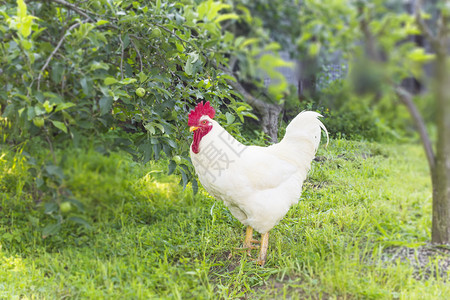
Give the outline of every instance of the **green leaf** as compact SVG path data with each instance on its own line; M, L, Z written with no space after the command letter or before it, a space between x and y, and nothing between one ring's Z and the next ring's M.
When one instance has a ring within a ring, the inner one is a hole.
M19 27L19 31L23 37L28 37L31 33L32 22L33 18L29 17L23 19L21 23L18 25L21 25L17 27Z
M196 69L194 64L196 63L199 58L199 54L195 52L191 52L186 62L185 68L185 72L189 75L193 75Z
M92 227L87 221L80 217L74 216L70 217L69 216L68 220L76 223L82 225L88 229L91 229Z
M254 114L250 112L242 112L242 115L246 117L249 117L259 121L259 118Z
M175 149L177 148L177 144L174 140L170 139L167 140L167 141L170 147L174 148Z
M271 42L273 43L270 43L264 47L264 51L267 52L275 52L281 49L281 45L280 44L276 42Z
M32 42L29 41L25 39L23 39L22 41L21 39L21 44L25 50L30 50L33 45ZM30 32L31 34L31 29Z
M24 107L23 107L18 110L19 116L21 116L23 112L24 112L26 108Z
M226 112L225 117L226 115L227 124L230 125L234 122L235 118L235 116L228 112Z
M162 132L160 133L164 133L165 132L164 127L160 124L155 123L154 126L155 126Z
M261 40L258 38L247 38L249 39L245 39L245 41L240 44L239 48L242 49L246 47L255 43L259 42Z
M58 206L57 204L53 202L48 202L50 203L45 203L44 206L44 213L47 214L52 214L52 213L57 211L58 210Z
M186 25L189 26L195 26L195 23L197 15L193 10L191 7L185 7L184 12L184 17L186 20Z
M245 19L247 23L251 24L252 20L252 18L250 10L245 6L241 4L238 4L236 7L236 8L244 13L244 19Z
M120 82L120 83L125 85L135 83L133 82L137 82L137 79L133 78L126 78L121 81Z
M61 224L59 223L52 223L54 224L49 224L43 228L42 233L43 238L45 238L51 235L55 235L56 234L60 231L61 227Z
M44 181L42 178L38 177L36 177L35 181L36 183L36 187L39 189L42 185L43 187Z
M154 126L153 127L152 123L148 123L144 125L144 127L150 134L154 135L156 132Z
M60 103L56 105L56 108L54 112L56 112L64 110L74 106L75 106L77 105L71 102L66 102L64 103Z
M56 104L50 104L50 103L47 99L43 104L43 106L47 113L51 113L49 112L53 111L53 109L55 105Z
M113 101L112 97L107 96L103 96L99 101L100 111L100 115L104 115L110 112L111 110L112 105Z
M217 17L217 18L213 21L217 24L223 21L231 19L239 19L239 16L237 14L233 13L229 13L227 14L223 14Z
M31 33L33 23L33 19L37 18L27 14L27 7L24 0L17 0L18 9L17 10L17 17L15 17L15 22L10 22L10 27L15 27L24 38L28 37Z
M83 212L84 211L84 207L83 203L76 199L72 198L66 198L66 202L67 201L75 205L78 210Z
M237 37L234 41L235 48L236 47L238 47L246 40L244 36L241 36Z
M63 73L64 71L64 66L63 64L59 62L55 62L52 66L51 71L51 77L54 82L58 84L59 83L61 82Z
M24 1L25 0L17 0L17 6L18 6L17 10L17 14L18 18L22 19L27 17L27 7Z
M35 116L35 114L36 116L34 107L28 107L27 109L27 113L28 121L32 120Z
M313 42L315 43L311 43L308 50L308 54L313 57L318 55L319 52L321 47L321 43L319 42Z
M219 76L219 78L229 80L235 82L237 82L236 78L230 75L226 74L223 74Z
M99 26L110 23L109 21L105 20L99 20L96 22L96 26Z
M192 186L192 187L194 195L196 195L198 192L198 183L196 179L194 177L192 181L191 180Z
M182 179L181 181L184 188L186 187L188 182L188 178L184 170L182 169L180 169L180 171Z
M100 69L108 70L109 69L109 65L103 62L99 62L95 61L93 62L92 62L90 66L90 70L93 71Z
M173 174L175 170L177 165L175 161L171 160L168 167L168 175L169 175Z
M118 82L119 81L112 77L108 77L104 79L104 84L107 85L111 85Z
M187 58L189 59L186 61L185 67L185 71L187 75L192 75L194 72L194 67L192 63L191 58Z
M156 2L155 13L158 14L160 13L161 7L161 0L157 0Z
M195 52L191 52L189 55L191 58L192 56L192 63L195 63L198 59L199 58L199 54Z
M408 54L408 58L416 62L422 63L430 61L434 59L435 58L435 54L427 54L424 49L425 48L415 48Z
M208 9L208 4L210 7L211 0L207 1L205 1L201 3L197 6L197 10L198 16L200 19L203 19L207 13Z
M45 168L45 169L49 175L54 176L58 178L63 179L64 175L62 168L58 166L54 165L47 165Z
M148 77L145 73L141 72L138 74L139 80L142 84L145 80L147 80Z
M224 4L220 2L214 2L211 0L203 2L197 7L198 10L199 18L202 19L205 17L209 20L214 20L217 16L219 11L223 9L230 8L231 6L227 4Z
M65 133L69 132L68 131L66 126L63 122L52 120L51 121L55 127L61 130Z

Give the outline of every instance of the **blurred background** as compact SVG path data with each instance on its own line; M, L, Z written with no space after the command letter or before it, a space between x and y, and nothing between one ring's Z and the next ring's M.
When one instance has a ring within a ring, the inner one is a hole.
M87 1L80 4L63 1L31 1L18 10L15 1L2 2L2 54L1 83L5 88L1 90L2 140L16 145L29 140L44 147L66 141L77 145L86 141L97 143L100 151L107 152L118 147L145 161L158 158L162 151L169 157L186 154L188 141L175 150L175 146L187 136L186 125L187 112L199 101L210 101L219 108L219 116L231 131L252 139L259 137L272 142L277 140L278 129L301 110L312 109L322 113L332 136L370 140L418 138L412 121L396 90L400 86L414 103L434 136L433 122L436 106L431 93L435 52L424 32L437 33L437 17L440 11L446 12L446 5L437 1L360 1L311 1L210 1L152 2L126 1L119 2ZM418 16L427 27L422 29L416 21Z
M413 269L388 269L366 261L389 245L421 245L431 237L431 179L436 162L448 161L450 146L450 105L448 51L450 6L448 1L430 0L218 0L149 1L139 0L0 0L0 200L0 255L0 294L2 298L2 281L8 282L7 298L20 290L31 298L78 297L95 299L113 297L115 287L131 298L152 298L160 292L168 298L213 297L218 290L224 298L242 297L254 292L251 287L265 285L267 278L300 278L312 299L334 295L350 298L412 298L401 295L403 285L420 300L429 296L429 283L416 283ZM311 169L311 179L305 185L304 200L289 219L294 227L280 225L274 239L279 247L307 244L311 247L286 248L270 272L227 261L224 245L211 243L239 236L240 228L223 205L214 206L197 181L188 153L192 138L187 125L188 112L201 101L210 101L222 126L244 144L266 146L281 140L288 123L303 109L320 112L332 139L329 148L319 150L317 165ZM436 296L444 294L445 280L431 283ZM75 259L85 275L72 279L78 271L63 262ZM62 261L53 261L52 255L68 248L82 252L65 252ZM42 253L37 261L17 258ZM27 278L27 287L19 287L22 277ZM152 287L138 295L142 284ZM40 278L51 278L52 285L46 285ZM252 276L242 278L242 267ZM14 281L9 270L18 270ZM80 254L88 248L97 253ZM243 281L243 287L237 288L235 282ZM307 235L296 236L313 227ZM345 273L346 266L357 266ZM98 266L100 273L89 273ZM70 283L67 288L60 274Z

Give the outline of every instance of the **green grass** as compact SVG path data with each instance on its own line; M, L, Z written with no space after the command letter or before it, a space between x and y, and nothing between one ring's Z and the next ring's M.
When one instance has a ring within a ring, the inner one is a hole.
M300 201L271 232L268 257L265 267L259 267L244 254L234 249L241 246L245 228L233 218L223 204L214 200L203 189L194 197L190 189L183 190L178 184L179 178L165 175L165 162L141 166L120 153L105 157L93 151L67 150L64 162L66 177L64 184L87 209L82 214L74 208L68 216L82 216L90 221L92 229L67 222L58 235L42 238L41 230L51 218L42 214L42 204L36 205L36 195L32 196L31 177L23 156L3 150L0 159L0 298L32 299L75 298L85 299L224 298L360 299L441 299L450 292L449 275L427 276L426 270L416 270L406 262L398 260L386 260L385 248L395 246L417 247L430 239L431 217L431 187L425 158L419 145L389 145L333 140L327 148L322 148L317 155L323 159L314 163Z

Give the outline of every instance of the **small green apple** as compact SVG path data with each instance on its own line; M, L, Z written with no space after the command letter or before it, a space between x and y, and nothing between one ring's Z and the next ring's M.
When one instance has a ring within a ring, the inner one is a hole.
M146 91L144 88L140 87L141 88L136 89L136 92L137 96L142 97L145 95Z
M43 127L45 122L44 118L40 117L35 117L33 120L34 125L37 127Z
M60 204L60 209L62 213L66 213L70 212L72 207L70 202L64 202Z
M158 28L154 28L151 33L150 36L155 38L159 38L161 35L161 30Z

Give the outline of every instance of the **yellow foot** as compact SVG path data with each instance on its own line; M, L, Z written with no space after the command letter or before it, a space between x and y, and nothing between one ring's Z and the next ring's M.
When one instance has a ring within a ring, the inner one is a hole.
M250 258L252 256L251 251L257 249L261 248L260 247L259 245L254 245L250 244L252 245L244 245L241 247L237 247L231 248L234 250L229 253L228 258L230 260L233 255L233 251L238 251L247 252L247 254Z
M260 252L257 260L257 264L261 266L264 266L266 261L267 255L268 244L269 236L269 232L266 233L261 235L261 243Z
M251 256L251 250L258 249L261 247L259 245L255 245L249 244L251 245L245 245L244 243L243 247L235 248L232 249L239 251L246 251L248 256L252 257Z
M242 250L246 251L248 256L251 261L256 261L259 266L264 266L266 261L267 255L268 244L269 234L268 232L261 235L261 241L253 239L253 227L248 226L246 230L246 234L242 248L234 248L235 250L242 251ZM251 250L259 248L259 254L257 259L251 258ZM233 252L230 252L228 259L231 259ZM253 245L255 244L261 244L259 245Z

